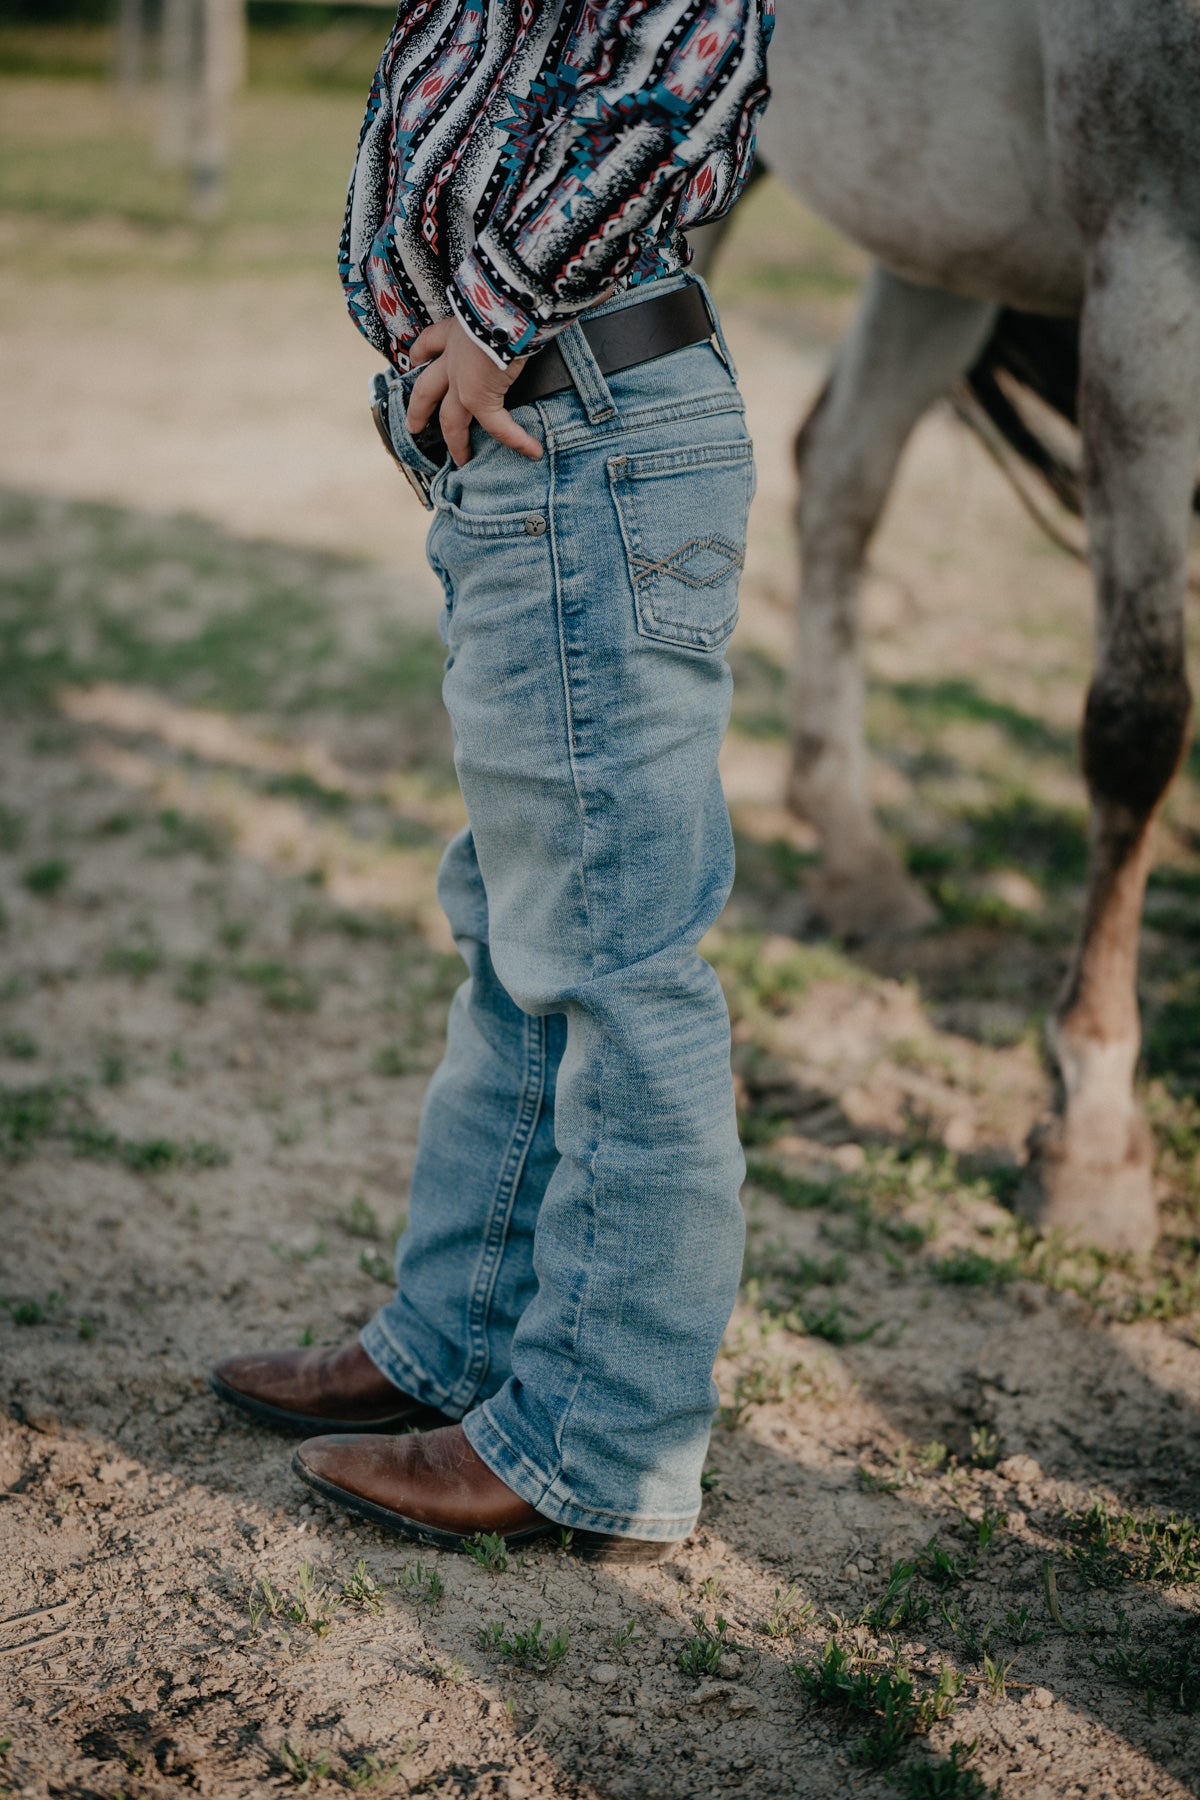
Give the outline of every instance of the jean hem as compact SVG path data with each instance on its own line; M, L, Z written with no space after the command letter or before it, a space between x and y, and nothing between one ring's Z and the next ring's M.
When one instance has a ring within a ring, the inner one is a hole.
M445 1413L452 1418L461 1418L464 1407L408 1353L395 1343L378 1314L361 1329L359 1340L365 1352L383 1375L410 1398Z
M473 1449L503 1483L547 1518L567 1529L587 1530L606 1535L667 1543L679 1541L688 1536L697 1522L698 1513L664 1516L648 1516L580 1505L562 1492L562 1474L550 1477L498 1427L486 1403L463 1417L463 1429Z

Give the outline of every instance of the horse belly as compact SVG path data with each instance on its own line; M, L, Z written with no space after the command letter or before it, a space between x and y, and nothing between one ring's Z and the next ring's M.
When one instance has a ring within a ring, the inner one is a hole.
M787 0L779 7L771 60L773 100L762 126L760 148L768 166L818 212L883 263L913 281L1034 311L1074 313L1082 303L1083 253L1079 234L1058 196L1046 122L1045 77L1036 0Z

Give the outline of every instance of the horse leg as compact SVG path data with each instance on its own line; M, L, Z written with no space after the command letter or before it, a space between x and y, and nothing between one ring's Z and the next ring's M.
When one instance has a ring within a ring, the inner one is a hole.
M797 458L802 478L796 515L803 561L797 651L791 688L792 758L789 803L817 828L824 860L808 884L809 899L833 929L850 936L918 929L935 915L927 896L907 874L874 819L869 797L862 672L858 656L859 586L867 545L882 512L904 444L923 413L976 359L996 318L993 305L914 285L878 267L868 280L856 320L838 353L829 383L797 439Z
M1128 218L1119 228L1108 226L1092 252L1083 324L1080 411L1085 444L1085 505L1097 601L1095 666L1083 722L1082 761L1091 799L1090 866L1082 934L1049 1035L1062 1081L1061 1117L1035 1132L1021 1210L1039 1224L1111 1249L1147 1250L1157 1236L1150 1136L1134 1097L1133 1078L1141 1041L1136 988L1138 936L1151 852L1151 820L1183 754L1192 704L1185 667L1184 631L1189 514L1200 432L1200 279L1189 246L1153 217Z

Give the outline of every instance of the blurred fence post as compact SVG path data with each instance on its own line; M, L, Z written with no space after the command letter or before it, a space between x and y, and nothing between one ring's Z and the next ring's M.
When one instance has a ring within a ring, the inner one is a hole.
M181 167L188 161L193 132L195 78L200 46L199 18L197 0L163 0L162 21L162 104L159 138L159 150L162 161L170 166Z
M117 23L114 52L114 73L117 84L124 93L130 93L140 85L143 71L144 0L117 0Z
M245 86L248 76L249 44L247 0L234 0L232 11L232 44L230 60L232 93L236 95Z
M231 102L237 74L236 65L241 37L238 18L243 12L243 0L202 0L203 52L199 90L199 113L192 170L192 204L197 217L214 218L223 211L226 201Z

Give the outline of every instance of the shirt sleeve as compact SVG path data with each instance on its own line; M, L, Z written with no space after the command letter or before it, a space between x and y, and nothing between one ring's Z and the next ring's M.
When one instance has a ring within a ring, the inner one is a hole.
M749 173L758 118L768 98L766 54L773 24L774 0L598 0L586 7L558 70L497 124L507 133L504 186L486 226L455 272L446 297L459 320L500 367L538 348L630 272L647 246L671 239L682 226L718 218L734 203Z

